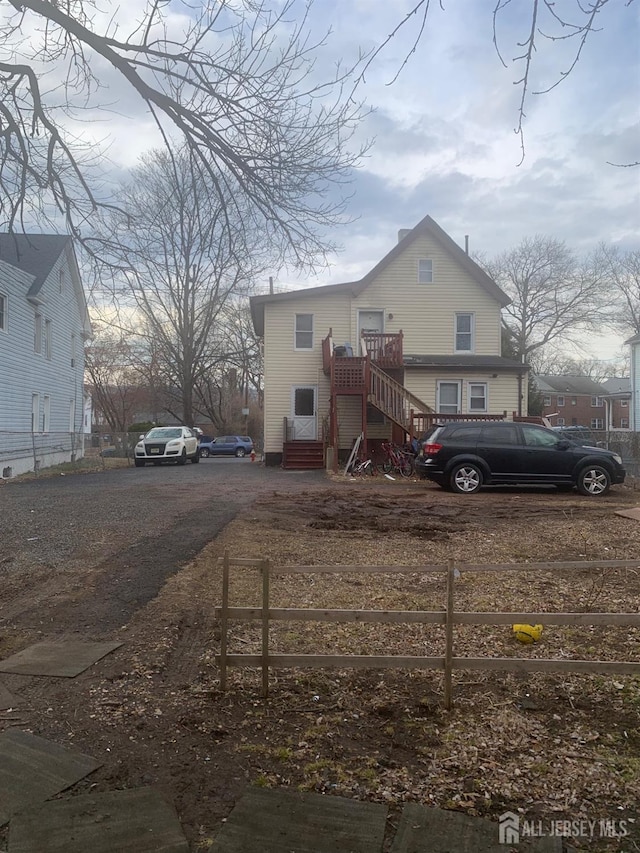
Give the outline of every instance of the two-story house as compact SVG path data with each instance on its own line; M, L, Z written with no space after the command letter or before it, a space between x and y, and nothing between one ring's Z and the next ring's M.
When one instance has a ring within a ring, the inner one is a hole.
M624 342L630 347L630 363L631 367L630 372L631 398L630 419L630 429L637 432L640 432L640 334L636 334Z
M0 234L0 475L6 478L80 457L83 452L83 407L84 341L92 334L77 262L71 239L65 236L32 234L28 235Z
M480 417L527 414L527 365L501 357L501 310L510 300L494 281L427 215L414 229L400 231L398 242L369 273L357 281L252 297L251 308L255 331L263 340L264 366L264 447L266 463L297 467L327 464L349 450L361 432L366 442L374 439L401 440L420 433L432 415ZM330 458L322 459L323 443Z

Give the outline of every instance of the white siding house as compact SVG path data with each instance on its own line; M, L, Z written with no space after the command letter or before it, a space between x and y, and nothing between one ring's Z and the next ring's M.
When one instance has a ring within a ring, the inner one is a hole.
M7 478L81 457L83 453L83 411L84 342L92 334L77 263L71 239L57 235L18 235L0 234L0 476Z
M337 454L349 449L360 432L368 439L398 439L408 433L416 412L482 416L527 413L527 366L501 357L501 310L510 300L488 275L427 215L414 229L400 231L398 242L367 275L358 281L253 297L251 307L254 328L263 341L264 365L264 444L266 464L278 464L294 441L323 442ZM334 357L343 350L355 359L337 362ZM362 359L362 383L358 382L358 359Z
M630 358L631 402L629 416L630 421L629 426L632 431L640 432L640 333L625 342L630 348Z

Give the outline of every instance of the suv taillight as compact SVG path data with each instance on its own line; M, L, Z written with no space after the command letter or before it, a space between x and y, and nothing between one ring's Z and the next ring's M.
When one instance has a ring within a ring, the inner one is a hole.
M425 455L434 455L438 453L442 449L443 445L436 443L426 443L423 448Z

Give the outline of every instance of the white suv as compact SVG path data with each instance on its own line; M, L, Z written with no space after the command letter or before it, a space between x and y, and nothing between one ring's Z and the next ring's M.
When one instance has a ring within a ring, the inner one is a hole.
M146 462L152 462L157 465L164 461L173 461L180 465L184 465L189 458L192 463L198 463L200 458L197 435L192 429L182 426L172 427L155 427L145 434L136 445L134 455L136 467L143 467Z

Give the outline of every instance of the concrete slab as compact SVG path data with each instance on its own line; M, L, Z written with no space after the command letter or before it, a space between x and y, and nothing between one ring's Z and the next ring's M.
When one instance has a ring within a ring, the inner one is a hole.
M8 848L9 853L113 853L189 853L189 847L174 808L165 801L159 793L149 788L99 793L84 794L45 803L15 816L10 822Z
M61 641L34 644L0 662L0 672L25 675L44 676L75 677L100 659L121 646L121 642L102 642Z
M625 510L621 510L615 511L615 514L623 517L638 521L640 521L640 507L638 507Z
M36 805L74 784L101 766L101 762L79 752L65 748L55 743L16 729L8 729L0 735L0 825L6 823L14 813Z
M390 853L503 853L510 848L510 844L500 843L498 822L470 816L460 812L426 807L413 803L404 806L396 835ZM562 853L563 847L561 838L543 838L532 840L522 838L517 846L518 853Z
M346 798L268 789L249 788L238 802L210 848L210 853L282 853L290 851L297 853L381 853L388 809L383 805L357 801Z
M0 711L16 707L22 703L22 699L9 691L1 682L0 685Z

